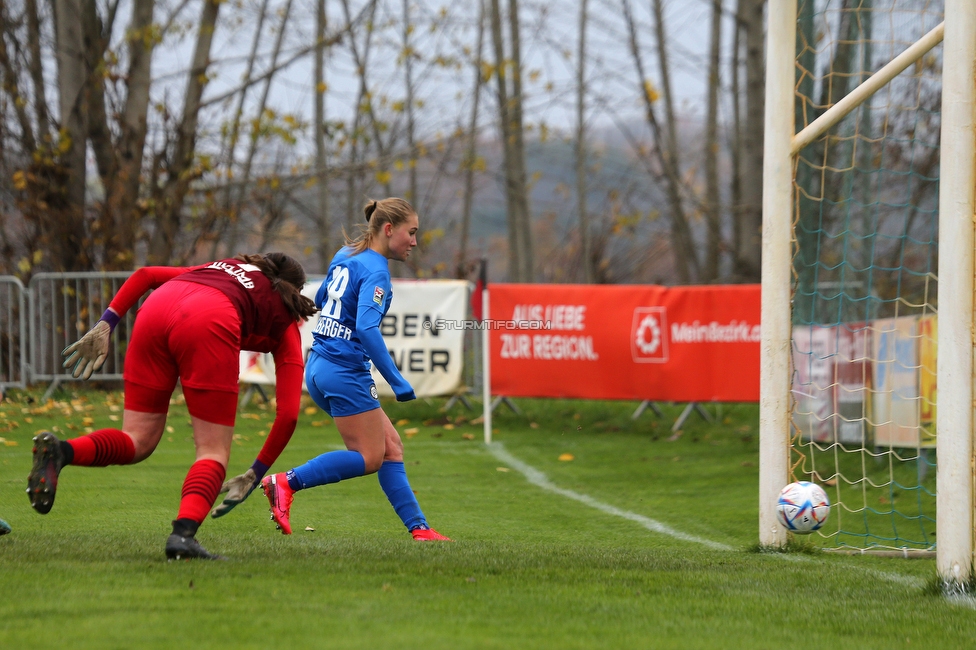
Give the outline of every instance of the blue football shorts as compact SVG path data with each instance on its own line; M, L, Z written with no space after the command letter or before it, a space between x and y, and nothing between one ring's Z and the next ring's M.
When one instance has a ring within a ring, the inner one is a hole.
M310 395L315 403L332 417L341 417L354 415L372 410L380 407L377 391L370 372L365 369L353 369L335 363L315 352L310 352L305 366L305 382Z

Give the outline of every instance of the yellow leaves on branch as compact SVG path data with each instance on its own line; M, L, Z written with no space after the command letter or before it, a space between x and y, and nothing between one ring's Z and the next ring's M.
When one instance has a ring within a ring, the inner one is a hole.
M17 267L21 273L26 274L34 267L41 263L44 258L44 251L38 251L33 252L29 258L25 257L20 258L17 262Z
M483 172L486 170L487 166L485 159L481 156L476 156L473 161L469 158L462 159L460 166L459 165L460 170L466 170L470 168L472 171L479 172Z
M548 141L550 135L550 131L548 125L544 122L540 122L539 127L539 136L540 142L544 143Z
M643 86L644 93L647 100L652 103L657 101L660 97L659 93L651 80L645 80Z
M495 72L495 66L487 61L481 61L481 79L484 84L490 81Z
M296 134L308 126L293 114L286 114L279 116L277 112L270 108L264 110L260 115L249 122L252 129L252 137L256 139L262 138L270 140L274 138L278 138L287 144L294 145L297 141Z
M413 48L409 46L406 46L402 48L397 60L398 65L402 65L408 58L419 58Z
M162 25L154 23L139 29L129 29L127 32L127 40L131 43L135 44L140 42L147 51L162 42L164 36L163 32ZM115 57L117 63L117 54Z
M433 242L443 238L446 232L441 228L434 228L436 229L428 230L424 231L421 237L425 245L429 245Z

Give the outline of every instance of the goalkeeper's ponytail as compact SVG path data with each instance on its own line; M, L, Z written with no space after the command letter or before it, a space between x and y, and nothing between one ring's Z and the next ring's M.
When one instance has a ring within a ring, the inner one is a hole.
M300 263L292 257L284 253L278 252L263 254L238 254L235 259L257 266L271 282L272 286L279 295L290 314L297 320L307 321L317 310L313 301L300 293L306 282L306 274Z

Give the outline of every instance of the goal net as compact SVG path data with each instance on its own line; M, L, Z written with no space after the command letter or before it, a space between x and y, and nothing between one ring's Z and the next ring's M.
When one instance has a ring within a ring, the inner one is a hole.
M831 516L815 538L826 547L866 550L934 550L936 541L936 359L938 316L938 222L942 68L942 46L931 48L825 132L797 151L793 161L791 369L789 480L810 480L822 485L832 500ZM797 7L794 103L796 132L802 131L943 21L943 3L914 0L800 0Z

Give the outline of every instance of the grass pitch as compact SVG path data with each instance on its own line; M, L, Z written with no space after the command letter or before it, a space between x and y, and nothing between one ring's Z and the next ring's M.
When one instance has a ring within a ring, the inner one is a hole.
M193 452L185 407L174 404L162 443L152 458L135 467L65 469L53 511L44 517L33 512L24 493L33 432L47 428L64 438L120 422L121 396L114 392L61 392L45 405L37 403L38 393L14 393L0 407L0 514L14 529L0 543L0 647L431 648L911 648L968 648L976 646L976 612L971 601L950 602L933 591L934 561L753 552L757 537L758 411L755 406L724 406L715 425L691 418L681 436L672 438L669 428L680 407L666 407L663 421L648 413L632 422L633 403L517 400L525 415L495 412L496 439L504 452L488 449L470 411L439 412L442 401L385 405L404 438L408 477L431 524L456 542L426 545L411 541L372 476L298 493L291 515L295 534L286 538L275 530L260 492L223 519L206 521L197 536L208 549L231 557L229 562L166 562L163 547ZM308 403L293 440L274 469L281 471L342 444L331 420ZM270 427L274 410L258 403L240 415L230 470L234 475L249 466Z

